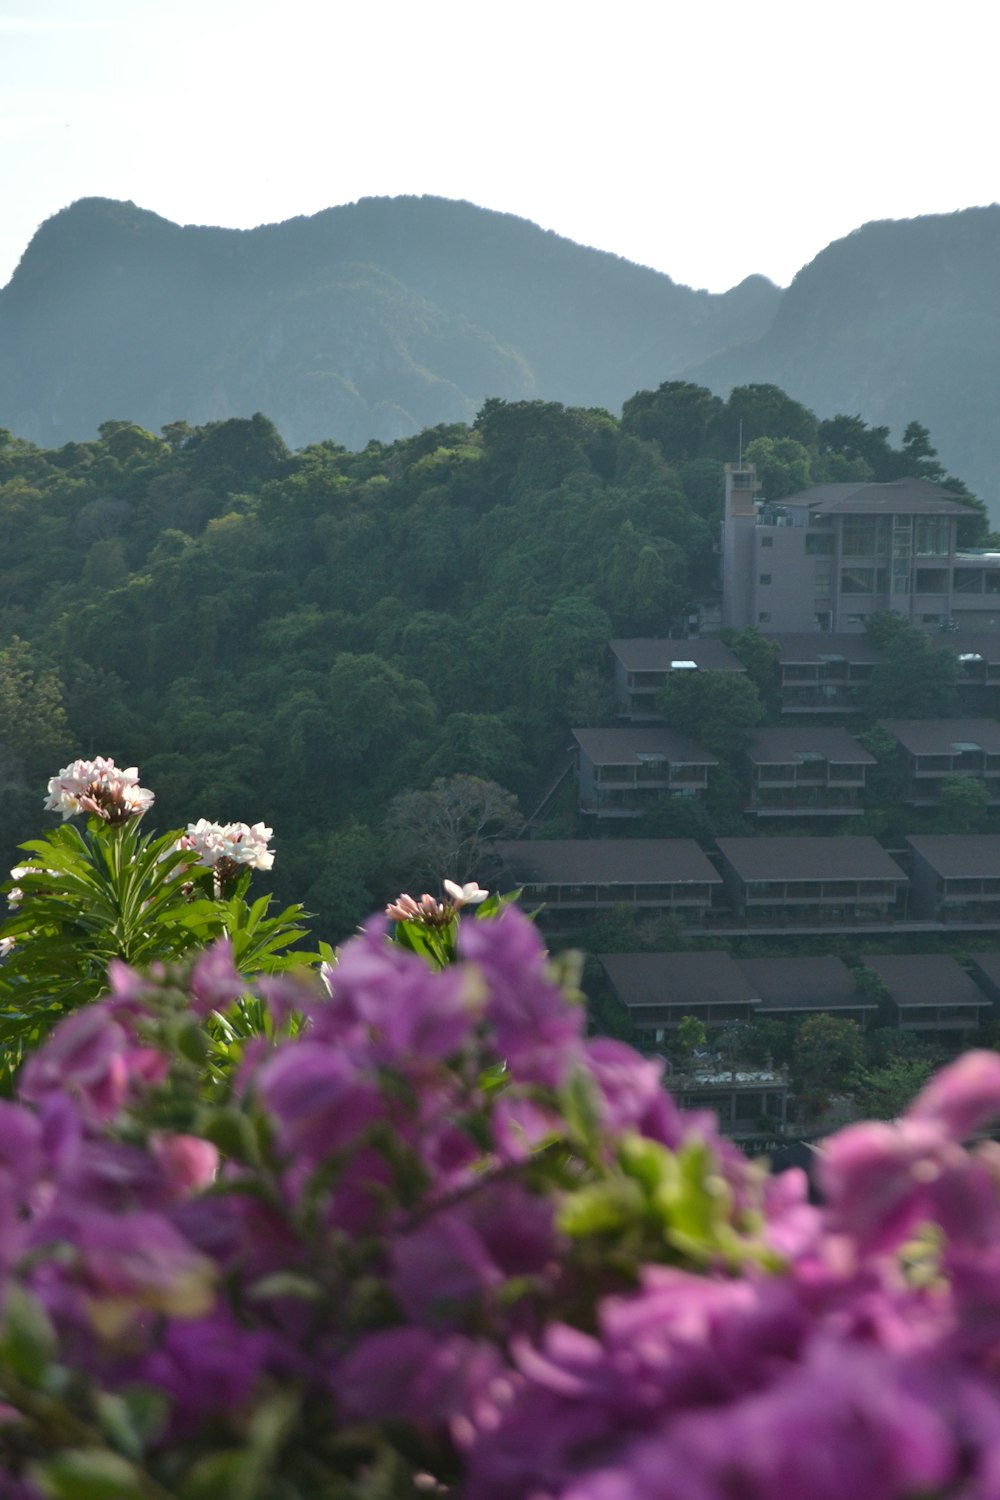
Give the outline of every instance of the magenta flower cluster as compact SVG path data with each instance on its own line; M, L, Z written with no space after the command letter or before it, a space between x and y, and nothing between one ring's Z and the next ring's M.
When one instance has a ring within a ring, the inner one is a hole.
M233 1082L207 1084L213 1017L247 990L223 945L203 953L186 979L112 966L110 997L71 1016L24 1069L20 1101L0 1104L0 1399L0 1492L28 1500L47 1494L98 1493L102 1462L115 1495L251 1494L293 1496L445 1493L467 1500L994 1500L1000 1497L1000 1145L967 1142L1000 1113L1000 1055L971 1054L936 1078L900 1123L855 1125L826 1142L816 1166L822 1204L810 1204L802 1173L771 1177L717 1136L711 1118L678 1113L653 1062L608 1039L587 1039L582 1006L555 981L533 927L512 907L495 920L462 924L459 962L439 971L388 940L380 919L344 949L326 991L281 974L258 982L274 1034L249 1043ZM240 1490L233 1477L244 1458L266 1479Z

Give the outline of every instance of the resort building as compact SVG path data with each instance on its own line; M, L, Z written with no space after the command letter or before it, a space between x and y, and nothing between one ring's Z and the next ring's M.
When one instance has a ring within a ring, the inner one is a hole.
M854 927L866 925L890 925L905 913L906 874L872 837L800 837L724 838L717 840L727 892L737 919L748 926L789 927Z
M942 778L955 776L977 780L986 785L991 805L1000 805L1000 723L995 719L964 719L882 720L881 725L898 743L900 760L905 776L904 801L911 806L934 807L939 805Z
M721 640L706 638L679 639L628 638L611 640L610 644L614 665L615 703L618 716L631 722L662 721L656 697L665 685L669 674L674 671L719 671L743 673L746 668Z
M848 817L862 814L867 768L877 763L856 738L840 727L817 727L781 726L754 730L748 735L744 751L748 772L749 789L744 811L757 817Z
M695 841L688 839L499 840L493 847L503 863L511 885L521 886L524 907L543 906L539 921L550 928L566 929L584 924L596 915L622 905L652 915L677 915L690 924L702 921L712 908L713 892L722 888L722 877Z
M576 746L580 811L599 820L641 817L650 807L667 796L697 796L706 790L710 768L718 764L716 757L695 742L667 728L652 726L629 728L581 728L572 730Z
M777 632L860 632L875 612L892 610L925 629L1000 630L1000 553L958 550L958 524L970 511L951 491L922 479L905 478L882 484L850 482L815 486L774 503L759 498L753 466L727 465L722 547L723 625Z

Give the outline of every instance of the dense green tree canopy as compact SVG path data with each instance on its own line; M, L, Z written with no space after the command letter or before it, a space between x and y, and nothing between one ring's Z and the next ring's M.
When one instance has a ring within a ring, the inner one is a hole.
M926 431L912 426L901 450L857 417L822 423L774 387L742 387L725 402L689 382L669 382L628 402L620 424L609 412L536 401L488 401L473 427L455 423L355 453L326 441L291 454L266 416L196 427L174 421L157 436L118 418L103 423L97 438L48 451L0 434L0 680L8 777L0 803L0 832L14 864L14 841L31 833L46 779L71 755L106 753L139 766L158 796L154 816L162 827L199 817L266 822L276 828L278 898L309 892L324 933L336 940L385 897L385 815L392 798L461 776L496 783L533 808L562 771L571 727L612 722L608 637L681 633L693 603L714 589L723 461L736 457L729 438L742 416L745 443L798 482L830 476L830 465L924 473L934 461ZM720 754L735 755L746 730L774 707L773 649L751 632L735 642L749 676L670 681L668 720ZM913 692L936 713L948 700L944 669L922 636L898 641L877 712L909 714ZM736 772L721 766L707 806L661 814L660 832L686 836L736 828L743 793Z

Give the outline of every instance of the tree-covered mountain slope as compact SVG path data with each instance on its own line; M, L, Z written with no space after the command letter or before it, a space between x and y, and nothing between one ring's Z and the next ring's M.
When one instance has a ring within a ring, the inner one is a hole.
M468 802L470 781L497 784L503 825L508 792L530 817L563 769L573 726L612 724L609 637L676 635L699 600L714 596L724 460L739 433L772 498L814 482L940 474L927 433L916 425L899 451L858 418L825 422L774 387L741 387L724 403L704 388L669 382L626 401L622 417L553 403L488 401L472 425L455 423L355 453L327 441L292 453L264 415L192 427L171 423L160 437L125 421L105 421L96 440L43 450L0 429L0 845L14 865L16 843L36 833L45 780L76 755L112 754L120 765L137 764L158 799L151 820L163 829L193 820L263 822L277 830L276 889L283 900L302 896L328 938L339 937L394 891L383 882L482 875L413 829L414 806L425 820L440 781ZM969 540L979 540L985 521L970 496ZM674 807L688 836L684 798Z
M824 249L796 278L780 299L771 327L758 339L727 350L691 367L687 376L723 394L742 382L771 382L794 394L823 417L842 412L863 414L868 423L888 425L895 433L914 417L932 430L941 458L989 503L996 516L1000 501L1000 204L944 215L870 223Z
M370 200L250 231L178 226L130 203L84 199L42 224L0 299L0 424L37 443L89 439L110 414L155 429L180 418L194 424L266 410L292 448L328 438L358 449L372 438L389 442L440 422L470 421L486 398L522 399L537 396L576 405L618 408L628 396L729 345L764 333L781 293L759 276L721 296L677 286L665 275L572 243L523 220L461 203L426 197Z

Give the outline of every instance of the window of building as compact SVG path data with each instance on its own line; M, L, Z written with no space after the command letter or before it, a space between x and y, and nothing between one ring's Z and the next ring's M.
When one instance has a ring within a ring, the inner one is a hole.
M828 632L832 630L832 613L829 611L818 611L814 615L816 626L819 631Z
M876 518L869 516L849 516L844 519L842 533L842 552L845 557L873 556L877 549L877 535Z
M769 548L773 547L773 537L769 536L762 536L760 539L760 546L763 548Z
M916 568L916 583L915 592L920 593L946 593L948 586L948 570L944 568Z
M832 555L835 550L835 536L829 532L808 532L805 538L805 555Z
M866 594L874 592L875 572L874 568L850 567L845 567L841 569L840 582L841 593L848 594Z
M946 517L923 517L916 520L915 549L918 555L933 556L947 556L951 550L951 520Z
M955 568L954 573L954 589L956 593L981 593L983 589L983 570L976 568Z
M772 575L768 573L761 573L759 576L759 584L766 586L771 584L772 580Z
M758 614L758 623L770 623L771 619L771 615L769 611L760 611Z
M942 617L940 613L923 613L921 619L923 625L940 625Z

